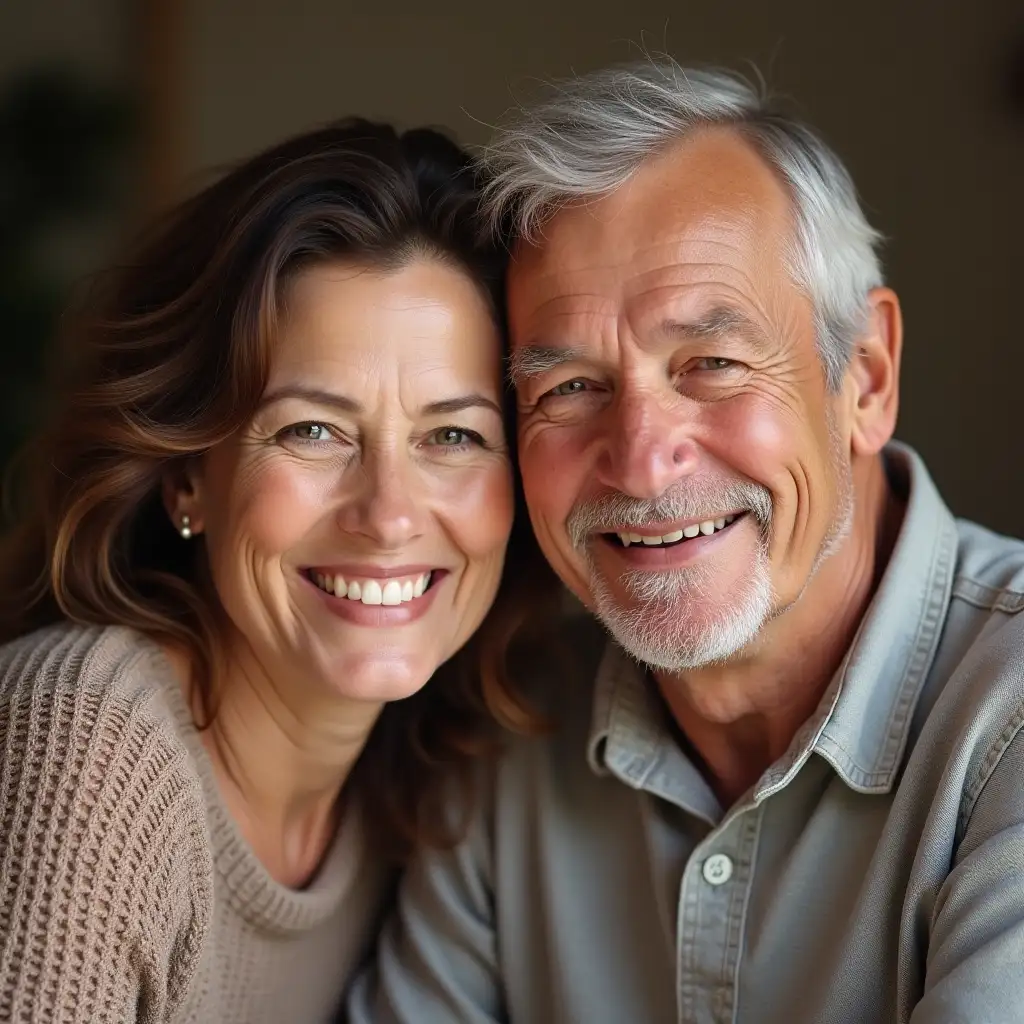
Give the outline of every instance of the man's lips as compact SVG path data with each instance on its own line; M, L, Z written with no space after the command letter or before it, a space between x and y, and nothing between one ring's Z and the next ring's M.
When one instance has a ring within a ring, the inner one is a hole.
M748 533L745 523L754 523L753 518L745 514L707 534L698 531L696 537L652 544L642 542L625 545L617 533L602 533L594 535L593 556L602 568L603 575L614 576L635 570L656 572L681 569L732 545L736 530ZM647 533L641 536L660 537L665 535Z
M623 548L629 548L634 545L656 548L671 547L689 542L702 537L709 537L726 530L735 522L747 514L739 510L718 515L712 518L684 520L672 523L650 525L640 528L629 527L603 531L598 535L607 542Z

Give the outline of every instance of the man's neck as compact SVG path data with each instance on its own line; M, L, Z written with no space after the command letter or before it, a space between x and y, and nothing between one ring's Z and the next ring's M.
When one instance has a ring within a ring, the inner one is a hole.
M765 770L785 753L798 729L813 715L852 643L890 554L902 519L903 504L890 492L880 460L867 471L859 491L854 526L844 544L822 564L796 603L766 627L754 648L741 657L724 665L676 675L656 671L655 678L672 715L689 742L704 774L724 807L729 807L757 782Z

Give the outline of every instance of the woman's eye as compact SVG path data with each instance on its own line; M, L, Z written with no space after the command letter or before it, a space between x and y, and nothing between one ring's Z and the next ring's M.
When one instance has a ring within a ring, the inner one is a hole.
M305 442L320 442L333 439L334 435L326 425L318 422L309 422L292 425L286 428L283 434L297 440Z
M430 443L439 447L460 447L471 443L482 444L482 439L479 434L462 428L450 427L445 427L431 434Z
M586 381L579 379L573 379L556 386L549 391L546 395L560 397L567 396L584 392L589 389Z

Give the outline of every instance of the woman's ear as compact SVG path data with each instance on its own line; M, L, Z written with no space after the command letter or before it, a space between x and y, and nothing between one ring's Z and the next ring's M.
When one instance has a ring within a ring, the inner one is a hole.
M163 504L174 528L187 540L203 531L203 491L201 474L198 460L190 459L177 462L164 473L161 489Z
M876 455L891 438L895 430L899 396L899 373L902 348L902 319L898 297L890 288L878 287L868 293L869 316L866 330L856 343L847 372L854 388L851 430L851 448L856 455Z

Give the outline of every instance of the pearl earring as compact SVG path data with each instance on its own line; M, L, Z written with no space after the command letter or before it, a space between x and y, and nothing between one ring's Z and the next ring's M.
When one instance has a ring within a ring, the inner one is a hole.
M179 532L181 537L187 540L192 537L191 522L190 517L186 514L181 516Z

